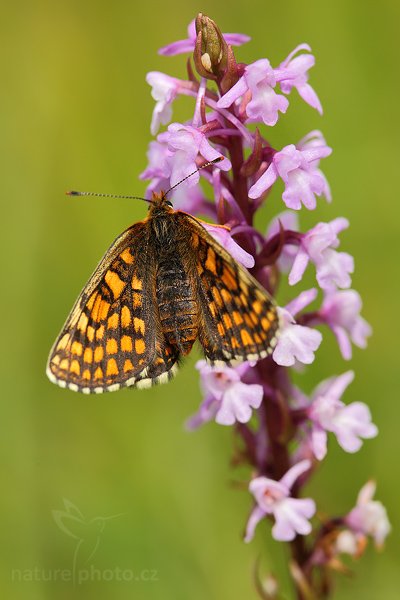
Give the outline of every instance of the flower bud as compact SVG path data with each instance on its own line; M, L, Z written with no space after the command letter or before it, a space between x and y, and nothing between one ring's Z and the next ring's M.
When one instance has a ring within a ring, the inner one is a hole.
M194 60L198 73L203 77L214 80L221 75L226 67L228 47L219 28L213 20L199 12L196 21L196 32L197 36L194 53Z

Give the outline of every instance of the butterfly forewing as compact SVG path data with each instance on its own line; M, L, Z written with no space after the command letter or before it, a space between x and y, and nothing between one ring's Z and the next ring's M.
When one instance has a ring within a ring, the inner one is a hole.
M144 386L171 370L177 360L177 354L157 332L157 310L155 306L155 263L148 222L144 221L132 226L117 239L106 254L82 292L50 354L47 372L50 378L61 386L85 393L111 391L130 385Z

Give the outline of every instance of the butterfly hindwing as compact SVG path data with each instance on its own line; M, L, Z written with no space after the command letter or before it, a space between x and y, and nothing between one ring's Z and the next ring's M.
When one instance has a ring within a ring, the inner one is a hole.
M258 360L270 354L275 346L279 321L275 304L269 295L244 267L235 261L232 257L207 231L197 220L187 215L192 231L192 245L196 253L196 266L198 281L198 301L201 317L201 325L199 333L199 339L207 359L212 363L251 360Z
M147 220L132 226L117 238L100 263L79 297L67 321L50 354L47 371L50 379L61 386L85 393L111 391L127 386L145 387L170 376L178 357L159 332L155 302L155 260Z

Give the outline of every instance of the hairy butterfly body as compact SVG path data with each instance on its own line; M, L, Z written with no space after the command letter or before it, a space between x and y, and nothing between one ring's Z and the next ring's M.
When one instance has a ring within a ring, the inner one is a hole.
M128 386L147 387L155 383L167 381L175 374L180 359L189 353L196 339L200 342L205 356L211 364L262 359L272 352L276 342L278 318L274 302L262 287L207 231L197 219L183 212L174 210L164 193L153 195L147 218L131 226L116 239L101 261L80 295L50 353L47 370L50 380L62 387L85 393L100 393Z

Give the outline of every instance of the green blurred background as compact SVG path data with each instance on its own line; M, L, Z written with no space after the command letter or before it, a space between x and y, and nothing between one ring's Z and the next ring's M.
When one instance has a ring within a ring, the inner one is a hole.
M368 441L357 455L347 455L331 440L329 455L311 489L325 513L346 512L354 503L359 487L371 476L378 480L378 496L387 506L394 530L382 555L369 548L364 559L353 565L355 578L338 578L335 599L399 598L399 492L398 458L400 453L398 375L398 250L400 207L398 195L398 43L399 5L391 1L238 2L186 2L16 1L3 6L0 27L2 93L0 98L2 190L2 325L1 480L1 597L32 600L72 598L155 599L256 599L251 579L254 560L261 555L261 572L273 571L283 582L287 599L293 597L286 573L287 550L271 540L265 526L260 526L253 544L245 545L240 537L252 502L248 494L229 485L241 476L229 467L232 445L231 430L212 424L193 434L185 433L182 422L197 409L200 397L193 355L172 384L147 391L126 390L101 397L85 397L54 387L43 373L48 351L83 283L113 238L129 224L144 216L146 209L140 202L94 199L72 199L63 195L68 188L143 195L145 186L137 177L145 166L153 101L144 78L149 69L184 77L185 57L166 58L156 55L160 46L186 36L187 23L201 10L216 20L224 31L249 33L254 41L237 50L237 59L249 62L267 55L275 66L300 42L309 42L318 60L310 78L326 110L323 118L292 94L290 109L270 136L278 146L293 142L314 128L321 128L335 153L322 166L332 187L334 202L330 207L321 200L317 214L301 214L305 226L343 214L351 220L351 229L343 235L343 248L356 256L354 284L364 299L364 316L372 323L375 333L366 351L355 350L351 365L357 376L344 399L367 401L381 433L376 440ZM89 581L73 587L71 582L43 580L58 569L71 570L78 539L68 536L70 530L87 544L79 548L77 563L99 543L91 562L103 572L117 567L134 573L134 581L97 581L95 572ZM302 387L309 391L320 379L348 369L328 332L314 364L302 377ZM64 509L63 498L73 503L84 515L67 531L57 526L52 511ZM182 99L173 116L187 119L191 102ZM270 215L268 207L259 216L263 228Z

